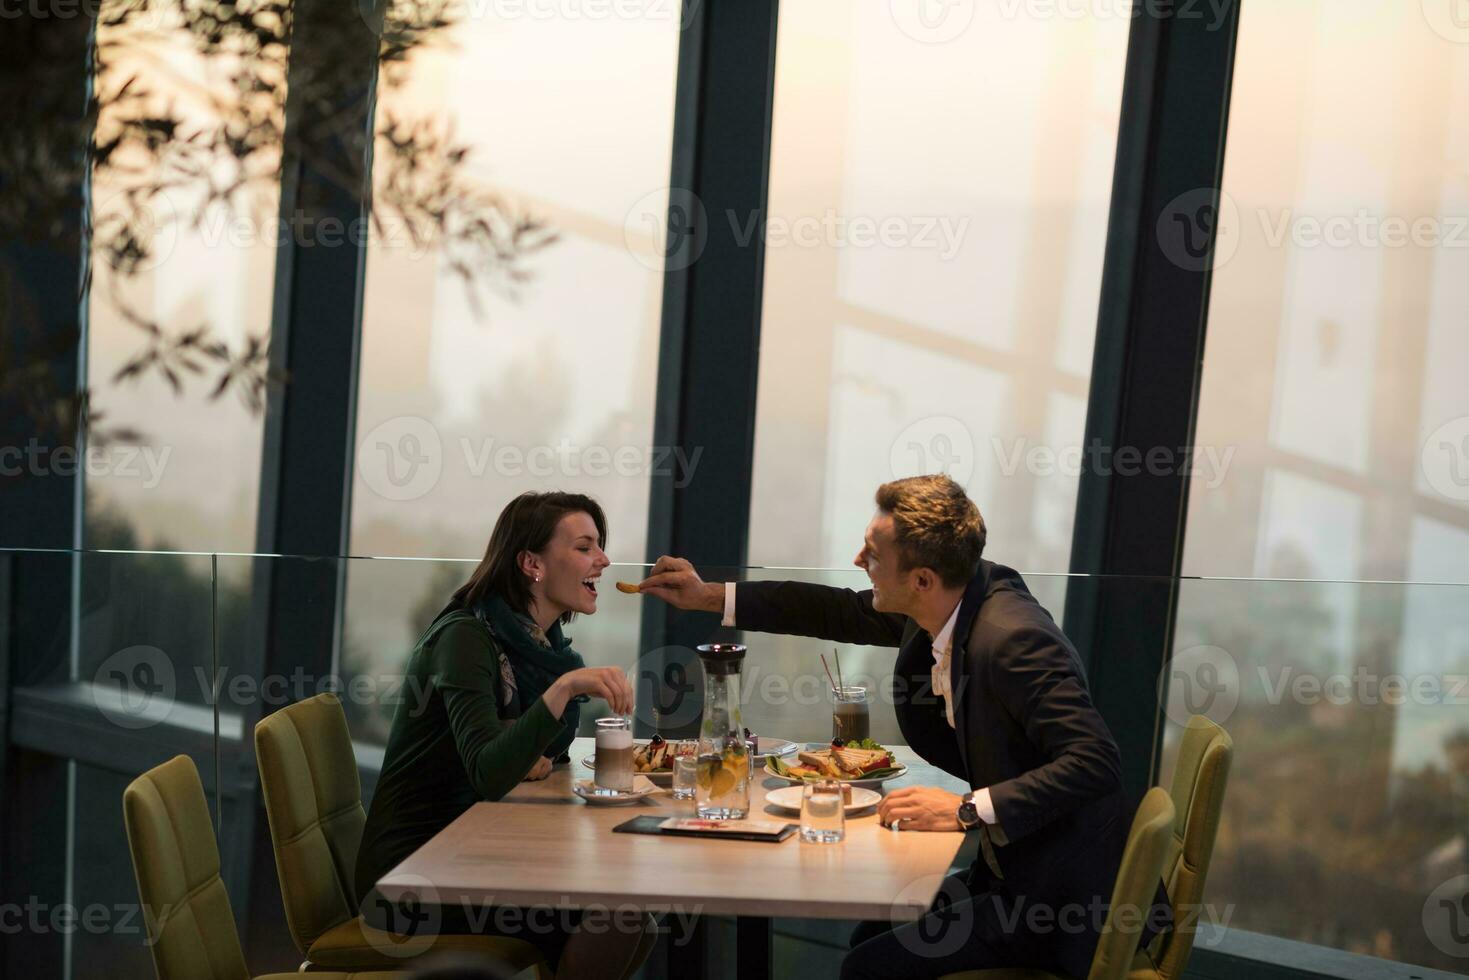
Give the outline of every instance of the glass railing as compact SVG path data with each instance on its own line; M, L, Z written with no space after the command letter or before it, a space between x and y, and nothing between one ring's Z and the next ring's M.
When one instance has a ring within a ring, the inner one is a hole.
M113 552L0 552L0 662L7 726L5 787L18 798L7 807L5 875L41 908L123 907L136 901L121 820L120 795L130 778L180 752L196 760L217 820L225 878L247 936L269 936L281 913L258 899L274 892L271 864L259 862L264 826L251 742L255 722L282 705L329 690L342 697L369 801L397 703L415 695L402 681L407 656L418 636L474 567L473 561ZM1153 779L1168 784L1182 723L1192 711L1207 714L1232 732L1236 752L1203 915L1221 927L1209 937L1259 933L1436 969L1459 970L1469 948L1469 682L1469 585L1197 579L1167 580L1027 574L1031 592L1060 620L1068 596L1177 591L1177 620L1167 667L1139 681L1130 696L1161 706L1149 743L1158 747ZM566 627L587 663L629 669L640 693L636 721L641 729L695 724L702 696L692 642L739 637L751 647L741 688L745 725L763 735L813 742L831 734L831 695L820 656L839 652L844 682L868 687L874 738L901 743L893 703L905 695L893 677L894 651L723 629L714 615L686 614L677 619L680 645L649 632L651 599L617 593L611 582L643 578L647 565L613 565L603 575L598 612ZM24 930L40 961L78 965L105 956L112 976L152 976L140 926L112 911L97 928ZM860 569L702 569L707 580L792 579L854 590L868 585ZM292 969L289 947L249 951L252 969ZM1081 650L1093 669L1113 658L1162 658L1156 650ZM595 702L582 713L586 731L603 709Z

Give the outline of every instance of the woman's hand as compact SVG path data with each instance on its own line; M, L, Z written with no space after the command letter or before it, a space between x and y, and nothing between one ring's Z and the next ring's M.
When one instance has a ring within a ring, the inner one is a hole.
M536 761L524 778L526 781L543 780L549 776L553 767L553 760L544 756L540 756Z
M606 701L614 714L629 715L633 709L633 689L625 673L618 667L589 667L571 671L560 676L545 693L544 699L553 716L559 719L563 713L567 702L573 697L585 694Z

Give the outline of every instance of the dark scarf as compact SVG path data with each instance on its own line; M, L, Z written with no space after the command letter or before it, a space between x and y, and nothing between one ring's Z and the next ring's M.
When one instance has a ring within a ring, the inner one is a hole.
M492 595L483 600L475 612L505 646L505 652L515 676L517 694L516 715L521 714L531 705L564 673L585 667L584 658L572 648L570 639L564 636L558 619L544 635L530 619L512 610L501 597ZM581 696L569 700L561 719L565 730L543 753L553 759L567 751L578 730L580 707L588 698Z

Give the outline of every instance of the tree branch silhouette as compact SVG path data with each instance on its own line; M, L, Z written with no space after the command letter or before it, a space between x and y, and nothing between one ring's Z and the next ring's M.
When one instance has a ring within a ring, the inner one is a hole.
M234 392L252 413L262 411L268 386L289 381L270 370L268 333L227 340L210 323L166 324L128 297L125 285L152 269L160 237L182 229L202 230L210 216L252 221L279 234L300 234L314 216L263 213L289 166L307 167L341 189L368 194L370 228L360 230L383 242L402 236L415 248L437 250L480 312L486 289L513 295L531 276L529 258L556 240L555 230L465 174L472 149L455 140L449 120L384 111L374 120L370 101L404 85L415 51L449 43L458 16L451 0L398 0L368 8L369 0L295 4L286 0L82 0L80 8L31 9L0 30L0 228L2 238L57 249L89 249L91 261L80 288L90 296L94 264L109 271L105 301L138 332L138 348L108 380L117 385L157 376L179 395L198 385L210 401ZM0 348L0 396L63 439L86 427L95 442L132 434L106 428L92 388L62 391L47 377L56 359L74 355L80 331L46 329L30 318L18 276L0 274L6 341ZM78 44L87 44L91 89L82 100L73 56ZM364 90L361 67L367 45L377 50L377 92ZM374 174L363 173L370 137ZM292 49L298 33L312 42ZM106 188L105 199L91 199L95 188Z

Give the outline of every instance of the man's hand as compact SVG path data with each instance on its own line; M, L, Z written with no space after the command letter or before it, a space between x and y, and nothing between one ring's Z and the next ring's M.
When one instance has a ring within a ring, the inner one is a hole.
M724 585L717 583L705 583L687 560L663 555L656 562L649 576L639 586L641 592L659 598L680 609L722 613L724 608Z
M527 781L546 779L552 771L553 765L553 760L544 756L538 758L524 778Z
M892 827L895 821L901 820L900 830L943 831L957 831L961 829L956 815L964 797L932 787L908 786L894 790L883 799L879 806L879 822L886 827Z

